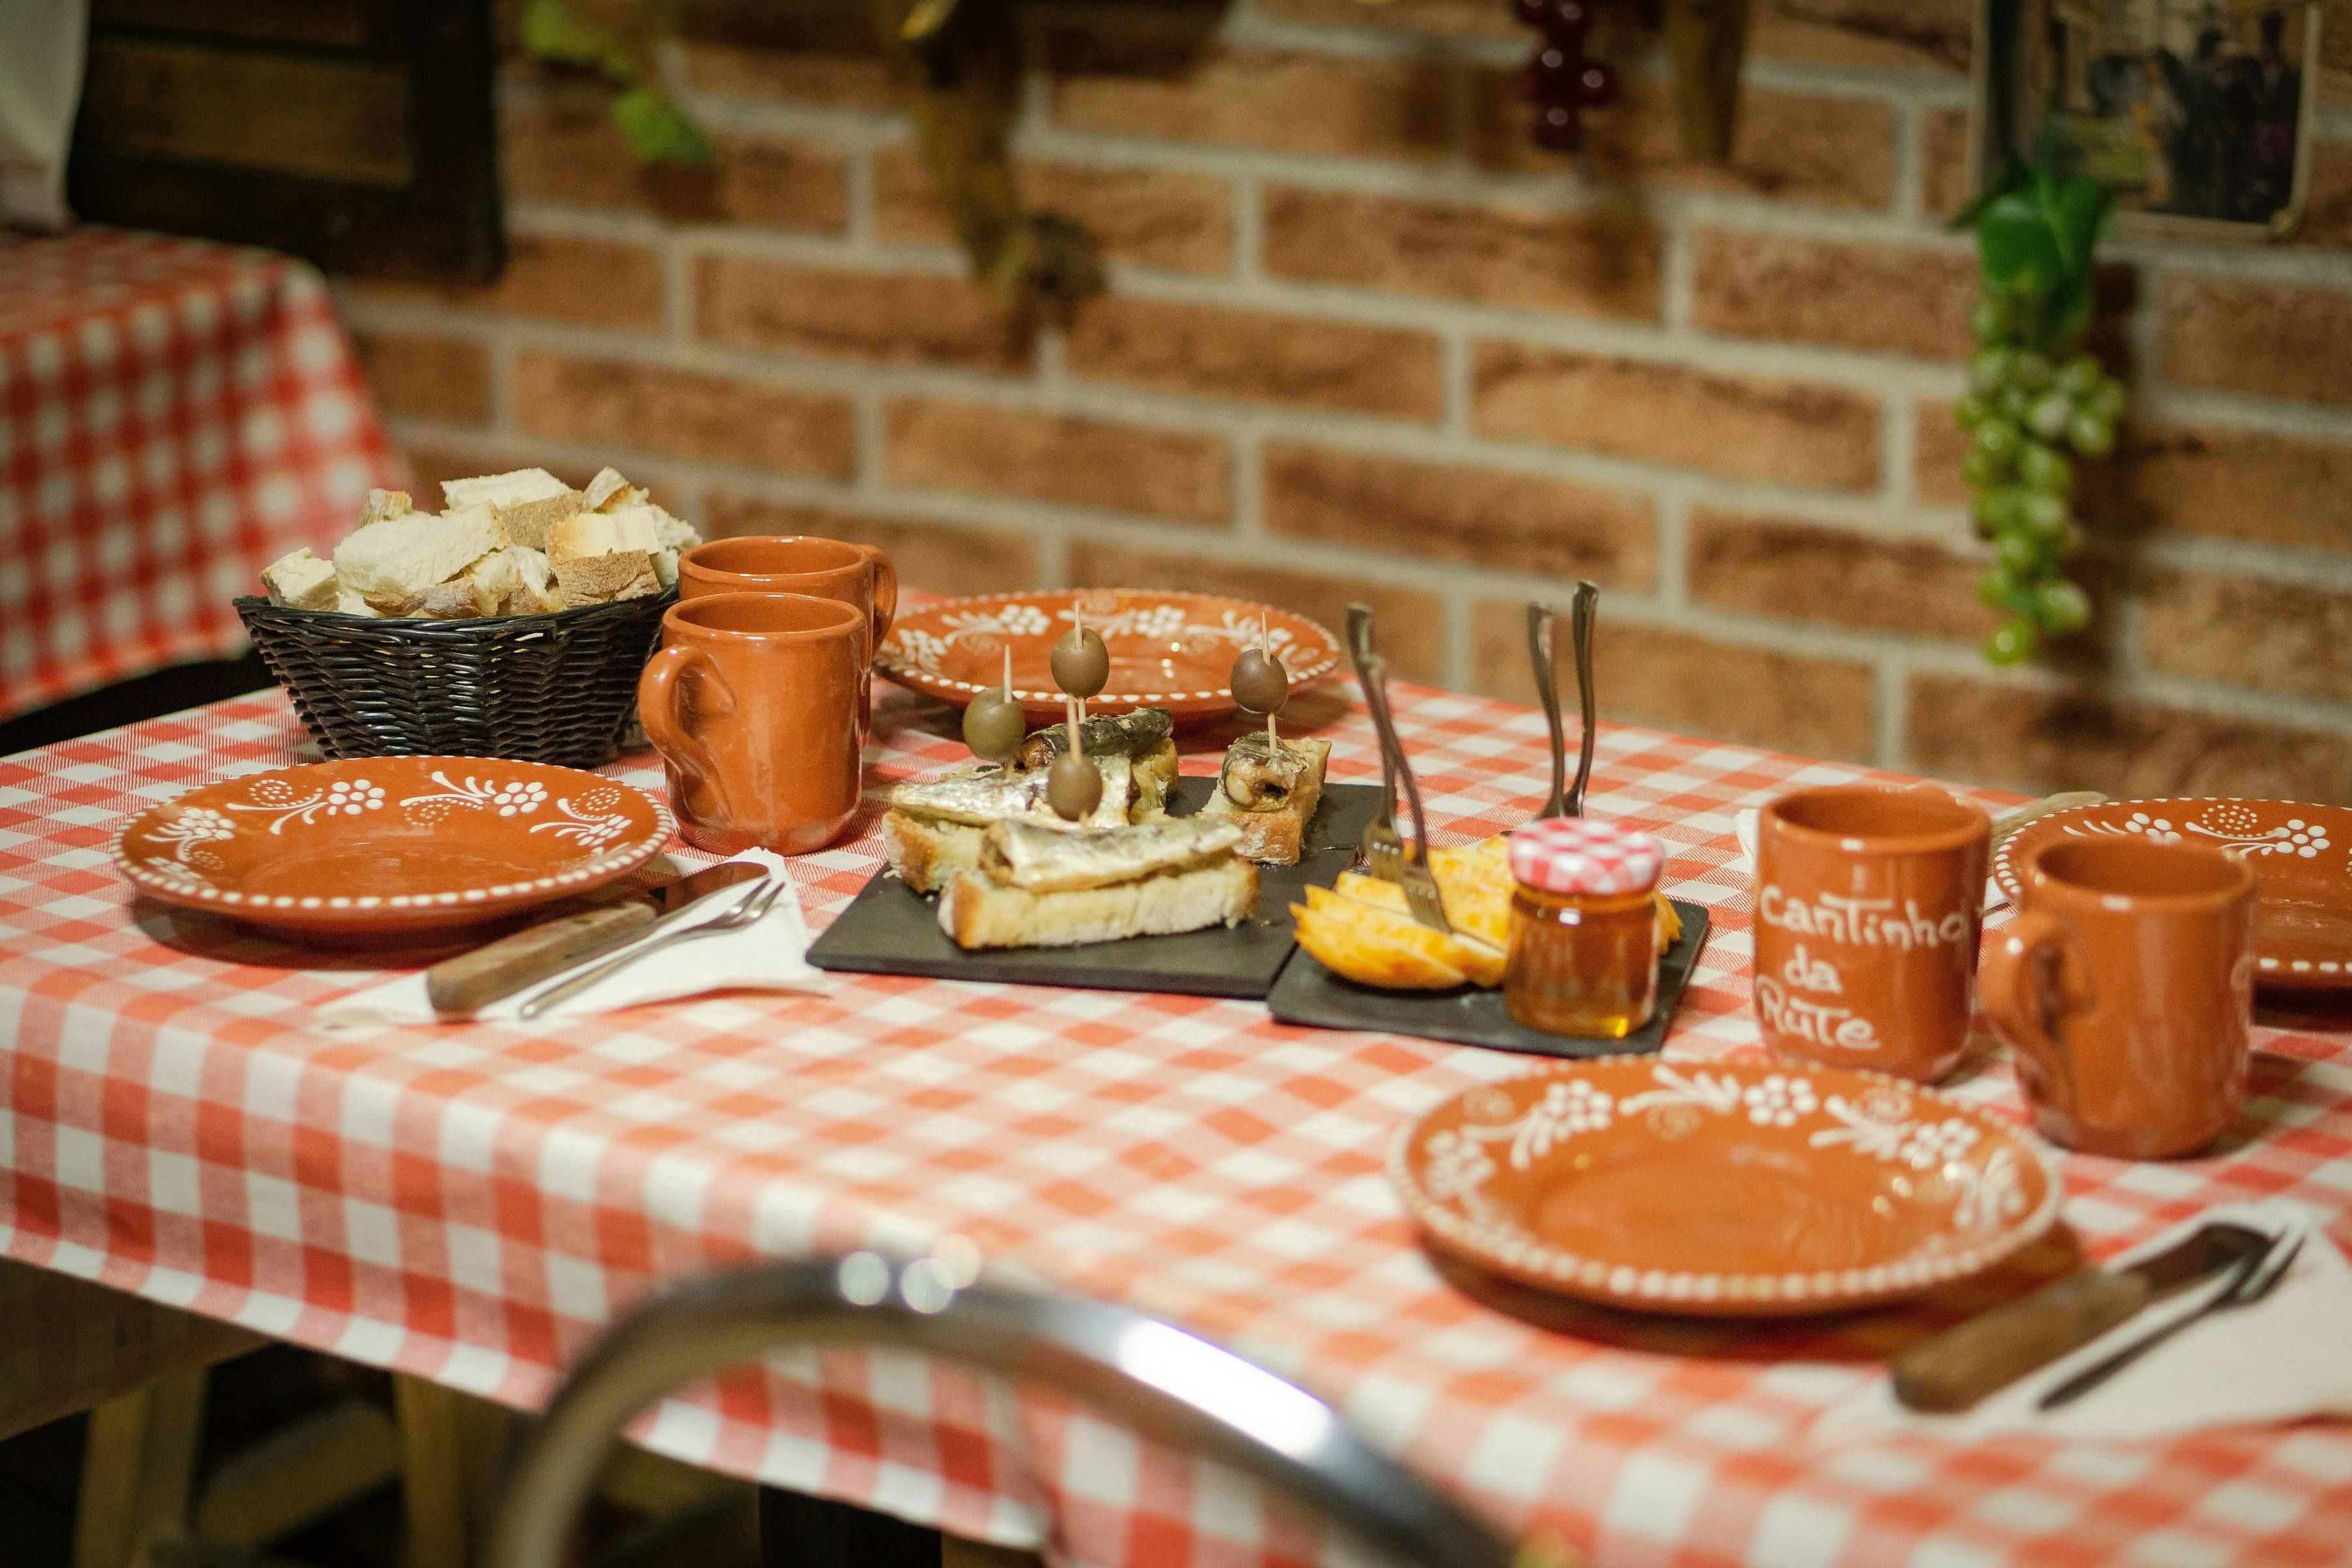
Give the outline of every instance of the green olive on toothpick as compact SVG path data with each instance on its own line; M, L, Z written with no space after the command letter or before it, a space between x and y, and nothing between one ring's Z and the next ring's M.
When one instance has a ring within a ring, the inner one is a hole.
M1246 650L1234 659L1229 677L1229 689L1237 705L1246 711L1266 717L1269 755L1280 755L1275 717L1286 703L1289 691L1287 672L1278 657L1271 651L1265 620L1262 617L1258 647Z
M1098 765L1083 752L1076 698L1066 698L1067 748L1055 760L1048 771L1046 794L1048 805L1063 821L1078 822L1091 815L1101 802L1104 785Z
M972 752L982 759L1000 763L1007 763L1017 752L1027 734L1026 713L1012 693L1009 644L1004 650L1003 685L981 691L965 709L962 720L962 736Z
M1101 692L1109 678L1109 660L1107 647L1099 634L1086 626L1073 611L1074 627L1054 644L1049 659L1054 679L1062 690L1077 700L1076 713L1083 720L1085 701Z

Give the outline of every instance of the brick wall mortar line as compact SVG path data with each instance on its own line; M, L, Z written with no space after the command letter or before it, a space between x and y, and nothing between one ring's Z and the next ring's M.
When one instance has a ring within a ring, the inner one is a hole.
M1388 29L1282 21L1234 7L1213 35L1216 43L1233 48L1313 54L1339 58L1441 64L1454 68L1475 65L1513 66L1524 59L1528 48L1508 38L1483 38L1466 35L1408 34Z
M1225 171L1232 235L1232 244L1229 263L1230 281L1263 279L1263 183L1255 174L1246 168Z
M1464 205L1507 202L1561 215L1621 212L1625 185L1586 181L1567 169L1555 173L1495 172L1469 163L1312 155L1098 132L1077 132L1056 127L1021 138L1015 148L1020 155L1183 173L1252 174L1262 179L1331 190ZM1644 202L1656 213L1685 209L1710 221L1807 237L1893 244L1948 243L1938 226L1885 209L1838 207L1732 192L1654 184L1640 186Z
M1916 223L1931 223L1935 220L1925 210L1925 110L1914 104L1899 108L1895 117L1894 134L1895 176L1890 203L1895 216Z
M1456 587L1450 586L1442 600L1439 637L1441 680L1447 689L1458 691L1470 689L1474 681L1474 637L1471 629L1472 607L1468 595Z
M849 151L845 165L849 244L857 250L870 253L879 247L877 217L877 202L875 172L875 151L870 143Z
M1874 763L1879 767L1899 771L1907 742L1907 690L1910 677L1906 661L1899 657L1883 657L1874 662L1873 673L1874 719Z
M1263 489L1264 477L1263 439L1261 434L1251 429L1234 432L1228 439L1232 454L1233 527L1236 537L1252 540L1268 538L1263 516Z
M1309 318L1359 326L1502 339L1533 347L1620 354L1710 371L1836 383L1863 390L1914 391L1953 397L1961 388L1961 365L1783 341L1743 338L1559 312L1541 312L1424 296L1394 294L1268 279L1221 279L1137 271L1122 274L1123 292L1132 297Z
M2294 550L2228 539L2169 534L2137 539L2126 548L2136 561L2149 566L2187 571L2220 573L2352 595L2352 555Z
M1663 608L1680 612L1690 607L1687 580L1687 565L1689 495L1678 489L1668 489L1659 494L1654 524L1657 569L1656 600Z
M2142 363L2143 379L2134 383L2125 421L2135 417L2223 425L2233 428L2336 441L2352 441L2352 408L2335 408L2293 400L2185 387L2150 378L2158 368Z
M658 269L662 283L664 337L674 345L693 341L695 307L691 263L686 250L666 235L658 240Z
M2173 277L2221 277L2230 280L2345 290L2352 288L2352 258L2343 249L2308 246L2249 243L2236 246L2211 242L2161 241L2118 235L2102 242L2100 255L2105 261L2128 263L2142 271L2144 298L2152 302L2160 296L2162 284Z
M1883 402L1880 417L1881 489L1888 505L1905 509L1914 504L1915 468L1913 447L1914 418L1912 411L1914 400L1908 394L1894 394Z

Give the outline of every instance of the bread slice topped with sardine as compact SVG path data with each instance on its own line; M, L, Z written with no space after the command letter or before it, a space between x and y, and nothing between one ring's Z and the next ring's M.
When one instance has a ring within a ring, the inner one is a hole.
M937 891L957 872L978 865L983 831L993 823L1007 820L1056 820L1045 797L1050 765L1067 747L1066 731L1058 725L1029 735L1004 765L975 764L930 780L905 782L894 786L881 828L891 869L919 894ZM1083 752L1098 764L1103 783L1101 800L1077 826L1095 831L1155 821L1165 817L1167 797L1178 772L1172 719L1165 710L1147 709L1114 718L1089 718L1080 725Z
M1001 820L985 828L975 865L950 877L940 900L938 917L942 931L962 949L1066 946L1238 925L1255 911L1258 889L1257 868L1234 854L1241 836L1229 821L1193 817L1104 828L1024 817Z
M1271 744L1266 731L1255 729L1235 740L1228 750L1216 788L1200 815L1232 822L1241 830L1239 855L1260 864L1292 865L1302 858L1307 827L1319 805L1331 742L1317 737L1277 737Z

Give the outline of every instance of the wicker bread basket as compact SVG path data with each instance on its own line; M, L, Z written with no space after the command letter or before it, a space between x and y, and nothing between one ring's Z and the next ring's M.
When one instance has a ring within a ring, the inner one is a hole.
M633 722L638 679L658 639L662 615L677 597L676 592L538 615L449 620L378 619L278 606L259 596L238 597L234 605L271 674L287 689L310 732L330 759L415 753L512 758L577 767L592 767L610 758L624 730Z

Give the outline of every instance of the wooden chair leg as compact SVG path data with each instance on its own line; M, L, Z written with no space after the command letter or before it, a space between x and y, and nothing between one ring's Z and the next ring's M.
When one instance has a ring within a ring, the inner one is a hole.
M73 1568L143 1568L149 1542L157 1534L185 1530L201 1431L207 1373L203 1369L176 1373L98 1406L91 1414L79 1497Z
M505 1442L507 1414L497 1406L417 1378L399 1374L394 1380L395 1405L400 1434L407 1562L415 1568L468 1568Z

